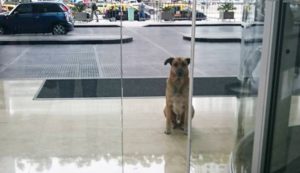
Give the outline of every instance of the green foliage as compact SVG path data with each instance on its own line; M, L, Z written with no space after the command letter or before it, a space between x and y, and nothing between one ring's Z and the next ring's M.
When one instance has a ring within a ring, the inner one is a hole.
M251 10L251 5L250 4L246 4L245 6L244 4L244 10L248 12Z
M75 5L72 9L74 12L81 12L85 10L86 8L85 4L81 2L77 3Z
M173 7L169 6L164 7L162 10L165 11L172 11L173 9Z
M231 11L232 11L236 10L236 6L235 8L233 3L223 3L225 4L221 4L218 8L217 10L226 12Z

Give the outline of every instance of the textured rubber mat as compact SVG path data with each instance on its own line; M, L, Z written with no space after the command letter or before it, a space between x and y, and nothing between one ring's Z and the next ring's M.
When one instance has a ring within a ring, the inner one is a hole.
M36 99L47 98L73 98L116 97L121 97L121 79L84 79L78 80L68 79L66 80L46 80L42 87L37 95ZM160 96L164 96L165 94L166 78L128 78L123 80L123 93L124 97L139 97ZM205 95L208 96L222 95L222 96L226 95L231 96L237 93L231 90L227 87L239 81L236 77L216 77L214 78L194 78L194 95L197 96Z

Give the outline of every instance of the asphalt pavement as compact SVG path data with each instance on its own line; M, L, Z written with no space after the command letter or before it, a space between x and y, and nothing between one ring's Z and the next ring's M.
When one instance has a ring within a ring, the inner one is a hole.
M133 38L133 42L123 44L122 47L118 44L102 44L68 45L5 45L0 47L0 79L68 79L109 78L120 78L122 69L125 78L136 78L165 77L168 75L169 67L163 65L164 60L172 56L176 56L189 57L191 53L191 42L183 39L183 35L191 33L191 27L125 27L122 33ZM240 43L208 43L196 42L195 69L195 77L220 77L237 76L239 71L240 57ZM91 36L120 35L120 27L87 27L83 28L77 28L68 35L86 35ZM237 34L242 32L241 26L207 26L203 27L197 27L197 34L206 34L221 33L229 35L233 33Z

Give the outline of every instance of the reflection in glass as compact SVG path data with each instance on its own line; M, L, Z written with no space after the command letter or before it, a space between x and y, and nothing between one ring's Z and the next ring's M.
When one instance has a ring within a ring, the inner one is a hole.
M237 93L237 110L236 133L236 140L234 149L232 153L231 167L231 171L238 173L251 172L254 133L255 111L257 102L258 90L258 85L260 70L260 63L262 51L262 38L264 26L264 0L259 0L253 1L249 0L245 0L244 3L243 25L242 40L241 44L240 69L239 78L240 82L233 88ZM249 16L248 12L250 11L253 13Z
M300 49L299 51L300 41L299 12L300 10L299 1L287 1L279 4L282 11L281 15L282 17L278 26L282 32L279 35L279 45L277 49L279 53L279 72L277 76L275 76L274 85L278 85L275 91L277 93L274 98L275 103L273 107L275 113L270 116L274 117L274 127L272 133L271 147L270 152L271 152L270 167L268 168L268 172L284 173L291 173L300 172L300 141L299 139L300 131L299 114L300 116L299 101L300 80L299 73Z

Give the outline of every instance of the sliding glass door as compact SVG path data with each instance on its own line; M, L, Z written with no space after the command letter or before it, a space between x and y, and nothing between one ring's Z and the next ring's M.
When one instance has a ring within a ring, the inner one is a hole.
M299 136L300 132L299 105L299 71L300 49L299 51L300 43L300 29L299 25L300 19L300 6L299 1L284 1L278 3L279 10L277 30L278 34L278 41L276 45L274 60L274 73L269 77L272 77L272 96L270 102L270 107L269 114L266 114L269 120L268 137L266 141L266 158L264 168L264 172L281 173L295 173L300 171L299 163L300 165L300 143Z

